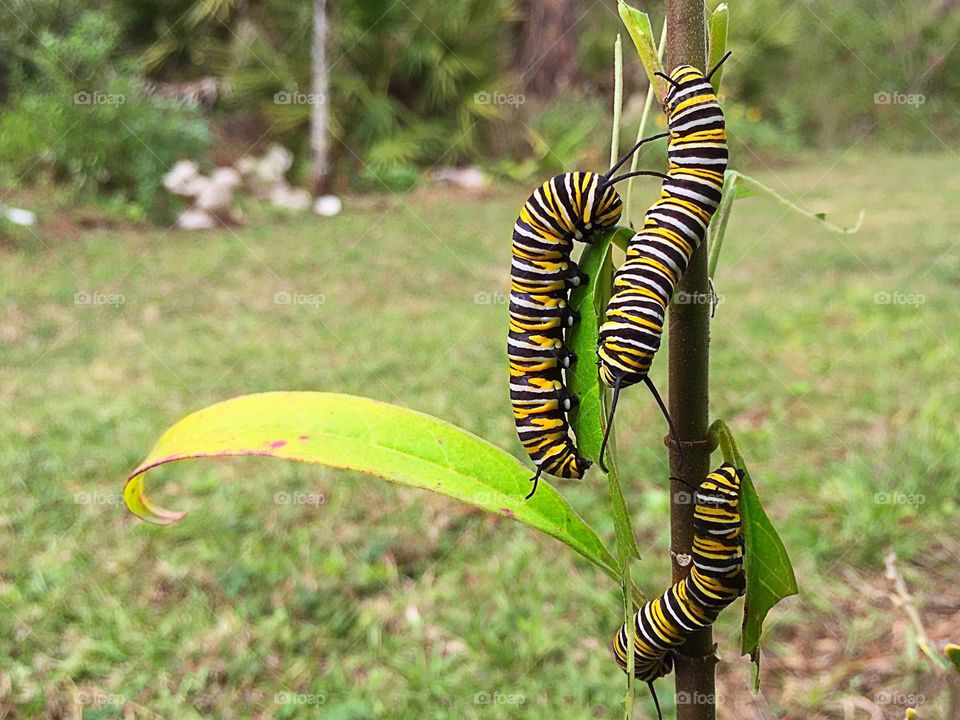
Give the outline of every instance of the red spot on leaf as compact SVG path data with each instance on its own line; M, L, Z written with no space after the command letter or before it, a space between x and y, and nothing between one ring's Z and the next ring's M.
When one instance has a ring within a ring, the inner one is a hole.
M270 447L273 448L279 448L285 446L288 442L284 440L278 440L271 443L270 442Z
M311 437L308 435L300 435L298 438L298 440L303 441L305 441L309 439Z
M515 518L515 514L511 509L507 508L500 508L500 511L503 515L512 519Z

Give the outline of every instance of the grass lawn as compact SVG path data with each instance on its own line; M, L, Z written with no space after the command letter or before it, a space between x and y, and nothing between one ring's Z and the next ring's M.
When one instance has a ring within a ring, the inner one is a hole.
M441 416L519 454L504 379L510 225L528 189L517 187L471 199L432 190L348 207L328 222L306 217L205 234L124 231L31 237L0 251L3 309L0 324L0 718L109 718L617 718L625 681L606 647L622 616L617 586L553 540L430 494L388 486L372 478L259 458L179 464L150 479L159 503L192 513L175 527L153 528L126 514L120 499L123 480L168 425L194 409L239 394L275 389L321 389L363 394ZM959 178L954 157L859 156L853 153L755 173L790 198L846 224L868 211L860 233L842 237L755 198L737 201L717 279L721 299L712 332L712 415L729 421L749 461L758 489L794 560L802 592L775 610L766 628L761 695L750 695L750 664L738 655L740 600L718 623L720 718L901 718L909 700L920 701L921 720L956 718L959 690L918 651L917 632L891 598L883 557L892 549L932 643L960 642L960 534L957 530L960 413L960 323ZM634 568L642 589L655 595L668 583L667 473L662 450L663 420L643 389L624 394L617 429L643 558ZM599 472L562 487L575 507L613 543L605 486ZM672 717L671 678L658 684L667 717ZM637 717L652 717L649 693L638 689ZM282 501L295 491L323 499L302 506ZM643 183L638 210L653 197L654 185ZM665 390L665 356L653 370Z

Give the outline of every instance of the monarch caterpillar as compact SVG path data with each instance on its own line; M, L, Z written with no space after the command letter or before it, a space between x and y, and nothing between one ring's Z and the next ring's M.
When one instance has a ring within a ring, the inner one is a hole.
M644 381L666 417L682 464L682 449L666 408L648 374L655 355L661 343L666 307L692 256L703 240L709 223L719 203L728 157L724 117L709 79L728 56L728 52L707 75L688 65L679 66L668 76L658 73L671 84L665 99L668 128L668 173L662 184L660 200L647 210L642 228L629 242L625 261L617 270L614 280L614 293L607 305L606 320L601 326L598 353L601 379L614 393L600 453L601 467L620 389Z
M744 592L743 541L740 507L740 491L743 471L725 463L707 476L695 493L693 556L693 566L689 575L666 590L661 596L644 604L635 616L634 676L649 685L659 712L659 706L653 687L653 681L671 672L673 665L673 652L691 633L713 624L721 611ZM625 622L616 634L612 646L617 663L626 673L628 656L628 628Z
M565 389L564 372L577 359L564 345L565 331L577 322L579 316L568 307L569 290L587 280L571 257L574 241L590 243L595 232L613 228L621 217L622 202L613 185L621 180L638 175L664 175L647 171L628 173L611 180L612 175L646 142L667 137L665 133L642 139L605 174L589 172L571 172L555 176L534 190L522 208L513 230L508 344L510 395L517 432L524 448L537 467L529 497L534 494L540 474L544 472L561 478L581 478L591 463L578 453L571 438L567 414L578 400Z

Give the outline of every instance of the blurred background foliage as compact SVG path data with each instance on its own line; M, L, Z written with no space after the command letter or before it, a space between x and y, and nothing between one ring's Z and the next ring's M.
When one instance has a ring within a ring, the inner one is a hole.
M245 152L277 140L296 151L294 178L305 179L310 104L277 101L278 94L309 93L312 4L305 0L9 0L0 7L0 183L6 186L51 179L81 192L130 204L134 211L164 216L162 193L154 193L164 172L178 156L232 162ZM328 55L334 187L340 190L399 190L413 186L432 165L474 164L521 181L579 164L602 163L610 117L612 39L620 29L614 0L591 6L584 0L407 0L330 3ZM732 138L741 168L756 159L782 158L811 148L833 150L862 138L879 145L917 150L949 144L957 137L960 60L952 50L960 33L960 4L954 0L783 3L776 0L738 0L731 4L731 45L734 55L724 88ZM624 143L634 131L646 80L628 40ZM922 96L923 101L894 112L895 94ZM105 96L86 104L75 102L82 91ZM195 88L215 88L198 98Z

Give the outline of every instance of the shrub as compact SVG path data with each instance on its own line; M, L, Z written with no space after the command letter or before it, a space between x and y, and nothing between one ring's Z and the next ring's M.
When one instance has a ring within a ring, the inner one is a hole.
M26 60L6 67L8 106L0 117L0 175L6 183L28 182L44 174L69 184L77 193L109 195L134 204L157 220L168 219L165 194L158 192L164 174L179 156L197 157L209 146L210 138L206 123L196 110L171 101L147 98L137 64L117 61L119 27L104 14L83 10L73 13L74 21L66 23L66 30L55 24L36 29L35 45L24 44L15 56Z

